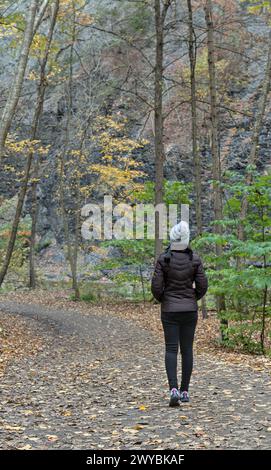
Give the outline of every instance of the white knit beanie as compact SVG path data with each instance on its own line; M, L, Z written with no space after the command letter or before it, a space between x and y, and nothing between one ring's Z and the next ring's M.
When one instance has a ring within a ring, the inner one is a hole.
M190 236L190 232L188 223L185 221L181 221L181 222L174 226L172 228L170 232L171 249L176 249L183 250L187 248L189 244Z

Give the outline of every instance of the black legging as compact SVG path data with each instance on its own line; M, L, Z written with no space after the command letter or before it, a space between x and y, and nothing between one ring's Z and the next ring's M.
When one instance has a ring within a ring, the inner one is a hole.
M166 350L165 355L165 363L169 386L169 389L178 388L177 371L177 358L179 343L182 359L182 372L181 391L188 391L191 376L193 367L193 345L194 335L198 317L198 312L196 311L190 312L162 312L161 316L164 332Z

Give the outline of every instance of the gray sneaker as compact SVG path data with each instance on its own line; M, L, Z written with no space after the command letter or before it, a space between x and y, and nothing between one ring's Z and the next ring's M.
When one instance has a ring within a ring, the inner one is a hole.
M170 392L170 398L169 405L170 407L179 406L180 402L180 396L179 392L177 388L172 388Z
M180 393L180 401L183 402L189 402L190 399L189 394L187 391L178 392Z

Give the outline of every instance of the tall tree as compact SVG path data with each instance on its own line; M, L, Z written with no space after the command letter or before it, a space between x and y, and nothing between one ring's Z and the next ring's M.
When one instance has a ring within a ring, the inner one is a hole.
M164 153L163 132L164 128L163 109L163 69L164 47L164 30L167 13L171 3L171 0L160 1L161 0L155 0L154 4L155 14L156 47L155 74L154 116L154 132L155 154L155 205L162 204L163 199L164 160L165 158ZM162 240L159 236L159 215L156 211L155 218L155 259L158 258L162 250Z
M29 288L36 288L35 257L35 248L36 232L38 213L37 189L39 178L40 156L39 154L35 162L34 161L33 175L33 179L31 191L31 218L32 222L31 227L30 245L29 256ZM42 110L42 105L47 84L46 81L46 67L47 63L54 31L56 24L57 16L59 8L59 0L55 0L51 7L51 19L49 27L48 36L45 52L40 69L40 75L38 89L38 100L40 103L40 107ZM43 2L44 9L46 2Z
M194 171L195 205L196 218L197 236L201 235L203 226L202 219L202 215L201 198L202 194L201 181L201 163L198 142L198 132L197 113L196 102L197 98L196 93L196 71L197 49L197 39L194 24L192 2L191 0L187 0L188 14L188 45L189 53L190 75L191 110L192 150ZM207 313L205 297L201 301L203 319L207 317Z
M11 259L15 243L22 210L28 186L34 153L33 146L30 145L30 148L27 155L24 173L19 193L14 220L12 225L11 232L4 261L0 273L0 286L1 286L5 278ZM41 64L37 99L30 135L30 144L36 141L39 122L42 114L44 98L46 86L45 75L45 71L51 46L51 43L57 15L59 0L54 0L52 17L48 36L47 36L44 56Z
M204 7L207 32L208 65L209 75L210 110L211 118L211 148L212 158L213 190L214 220L221 220L223 215L222 208L222 196L219 184L221 180L221 174L220 155L219 144L218 121L216 79L215 51L214 34L213 10L212 5L212 0L206 0L206 3ZM217 309L218 313L225 310L225 299L223 295L218 295L216 299L217 303ZM226 339L225 327L229 326L227 320L222 320L222 327L221 331L222 335L222 339ZM214 231L217 235L222 233L220 224L214 224ZM221 246L216 242L216 254L218 258L221 256L222 250ZM217 269L219 269L219 262L217 265Z
M271 79L271 29L269 34L267 58L265 72L260 88L260 96L259 100L253 128L250 153L248 160L248 165L250 165L250 168L247 173L246 179L246 183L250 185L252 181L252 173L251 168L256 164L258 152L260 132L262 127L266 108L268 100L268 95L270 91ZM244 221L246 217L248 208L248 200L245 194L242 200L239 223L238 228L238 237L240 240L244 240ZM240 265L240 259L239 262Z
M74 0L72 0L71 5L72 9L71 14L71 22L69 34L70 45L69 58L69 71L67 87L67 112L64 148L60 156L60 202L63 224L65 241L67 248L67 256L71 271L72 279L72 287L74 291L75 299L79 301L80 294L77 276L77 262L78 250L79 228L79 207L76 208L75 242L73 244L70 234L68 212L65 203L65 187L64 183L65 173L65 166L67 153L71 142L70 133L71 132L73 107L73 95L74 73L74 51L76 39L76 12ZM79 195L78 186L78 178L76 178L75 190L77 203Z
M196 68L197 42L196 34L194 28L192 4L191 0L187 0L188 12L188 21L189 35L188 40L190 71L190 82L191 104L191 117L192 139L192 149L193 161L195 176L195 195L196 219L197 233L198 235L202 234L202 219L201 196L201 167L200 156L198 146L198 127L197 123L196 92L196 74L195 76Z

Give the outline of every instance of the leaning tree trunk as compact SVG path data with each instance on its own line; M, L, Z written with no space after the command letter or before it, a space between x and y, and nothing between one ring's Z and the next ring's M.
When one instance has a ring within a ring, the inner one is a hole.
M37 189L39 173L40 161L39 155L34 165L33 174L33 180L31 194L31 217L32 221L31 228L30 244L29 261L29 288L36 288L35 260L35 248L36 230L38 214ZM39 84L38 99L43 101L46 85L46 67L47 63L54 31L56 23L57 16L59 8L59 0L55 0L52 6L51 16L51 20L47 40L46 47L43 59L41 64L40 73ZM45 4L48 4L48 2L43 2L43 6L45 9Z
M163 64L164 42L164 26L167 13L171 0L165 0L162 9L160 0L155 0L154 6L155 10L156 47L155 76L154 116L154 133L155 155L155 205L163 203L163 190L164 168L164 156L163 133L164 124L163 115ZM162 250L162 239L160 238L159 227L159 215L157 211L155 214L155 259L158 258Z
M30 48L33 38L33 34L35 22L35 18L38 4L38 0L32 0L30 5L29 12L27 16L27 22L20 54L20 58L17 65L16 71L14 75L14 80L10 88L10 92L1 118L0 127L0 157L2 157L4 150L6 140L12 121L20 96L25 74Z
M212 0L206 0L206 4L204 8L205 12L205 18L207 30L208 65L209 77L210 107L211 111L211 136L212 140L211 144L212 162L212 170L214 182L213 187L214 220L221 220L223 215L222 208L222 197L219 183L221 179L220 156L219 146L218 125L217 103L216 82L215 50L214 45L214 27L212 15ZM216 299L218 313L219 313L225 310L225 299L224 295L218 295ZM227 320L222 318L221 323L221 333L222 341L227 340L227 334L225 330L228 326ZM221 234L222 230L220 225L214 224L214 234ZM217 257L220 257L222 253L222 249L220 245L216 243L216 253ZM220 269L219 263L217 263L217 269Z
M195 204L197 235L201 235L203 223L202 222L201 193L201 164L198 146L198 131L197 120L196 97L196 79L195 74L196 64L197 48L196 39L193 21L193 13L191 0L187 0L188 12L189 40L188 38L189 51L190 73L191 108L192 139L192 151L195 180L194 186L195 190ZM207 318L206 298L204 297L201 301L202 317Z
M1 271L0 272L0 286L2 285L8 269L11 259L15 244L19 224L22 210L28 185L34 153L32 149L28 153L21 187L19 193L17 205L7 249ZM44 74L49 54L52 37L49 33L46 45L46 53L43 60L41 68L37 102L32 124L31 128L30 141L36 141L38 127L43 108L44 97L46 85L44 79Z

